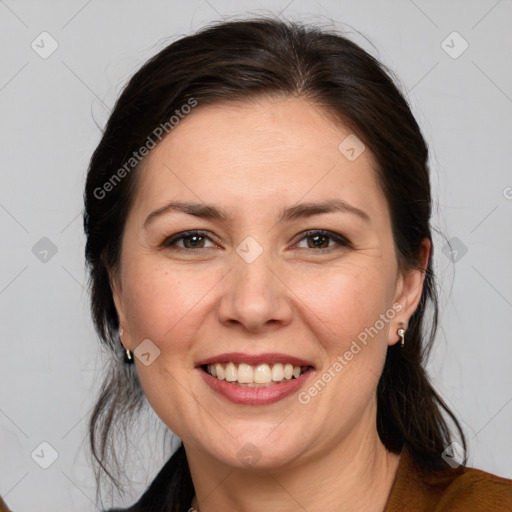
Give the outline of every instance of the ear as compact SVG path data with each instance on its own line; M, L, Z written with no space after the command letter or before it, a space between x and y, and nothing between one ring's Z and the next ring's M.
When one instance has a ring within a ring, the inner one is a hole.
M118 317L119 321L119 327L123 329L122 343L125 349L132 350L131 340L129 331L127 328L127 319L125 311L125 308L122 296L122 286L120 276L116 273L109 272L109 278L112 295Z
M420 302L422 294L424 281L432 247L431 241L425 237L420 244L418 259L420 268L407 269L399 274L396 285L394 304L400 304L400 309L393 307L398 312L390 324L390 328L388 336L388 345L393 345L398 342L400 338L397 333L398 329L403 328L407 331L408 324L411 317L417 308Z

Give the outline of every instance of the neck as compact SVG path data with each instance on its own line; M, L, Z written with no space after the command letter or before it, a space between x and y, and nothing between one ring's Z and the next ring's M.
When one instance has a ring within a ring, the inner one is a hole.
M241 470L215 464L210 464L195 453L186 451L196 494L191 507L198 512L214 512L220 510L242 510L246 512L258 512L263 509L269 512L291 512L300 509L316 512L328 510L342 510L346 512L381 512L385 509L395 478L400 456L388 452L382 444L375 430L363 434L358 440L348 439L333 449L327 449L303 461L295 461L293 466L269 470Z

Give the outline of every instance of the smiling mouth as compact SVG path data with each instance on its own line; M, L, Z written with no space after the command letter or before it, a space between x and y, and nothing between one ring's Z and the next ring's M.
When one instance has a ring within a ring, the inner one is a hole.
M299 378L305 373L314 369L310 366L299 366L288 363L262 364L252 365L244 363L229 362L204 365L200 367L207 373L218 380L223 380L237 386L246 387L267 387L271 386Z

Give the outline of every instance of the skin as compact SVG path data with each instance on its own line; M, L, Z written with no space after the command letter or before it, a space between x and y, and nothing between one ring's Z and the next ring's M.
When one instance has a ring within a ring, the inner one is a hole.
M111 280L125 347L133 351L143 339L150 339L161 353L148 367L134 358L145 395L160 418L184 443L196 491L193 506L203 512L226 510L293 512L302 507L310 512L330 510L379 511L385 508L400 458L386 451L376 431L376 389L388 346L399 342L398 327L406 327L420 300L424 275L420 270L399 270L393 242L390 217L385 198L377 183L374 160L368 149L351 162L337 148L350 131L302 98L266 98L250 103L197 107L147 156L124 232L120 269ZM365 329L371 326L395 304L402 307L323 390L304 405L294 394L272 405L235 405L212 391L203 381L196 366L199 360L226 352L280 352L308 360L316 367L302 391L323 374ZM333 198L342 200L367 213L369 221L347 212L332 212L281 222L277 219L281 209L305 202L318 202ZM158 217L144 227L146 217L172 200L203 203L223 209L230 218L224 221L201 218L175 211ZM264 252L249 264L235 250L248 235L257 240ZM334 239L320 237L321 249L302 233L310 229L326 229L349 239L350 246L339 245ZM170 236L190 229L205 230L207 237L192 245L190 238L162 248L162 242ZM247 443L252 443L261 458L248 467L236 454ZM425 239L420 256L421 266L426 267L431 245Z

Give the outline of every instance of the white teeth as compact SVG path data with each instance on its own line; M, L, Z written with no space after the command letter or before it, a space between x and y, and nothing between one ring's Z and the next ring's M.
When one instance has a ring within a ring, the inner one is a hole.
M239 383L250 383L254 382L253 377L253 367L247 364L241 363L238 368L238 379L237 379Z
M225 377L226 381L231 382L232 382L236 381L238 376L237 374L237 370L235 366L232 362L230 362L226 365L225 372Z
M278 363L273 365L272 370L272 380L278 382L282 381L284 378L284 371L282 363Z
M223 380L225 379L225 372L221 364L219 363L214 364L216 365L211 365L215 367L216 375L215 375L218 379Z
M254 383L260 383L264 384L266 383L270 383L272 379L272 373L268 364L260 364L255 368L254 373L254 380L253 378Z
M249 386L260 385L269 385L273 382L276 383L295 378L299 378L303 372L303 368L288 363L283 365L282 363L270 364L264 363L254 366L244 363L237 363L229 362L226 364L221 363L209 364L206 368L208 373L214 377L229 382L236 382L241 385Z

